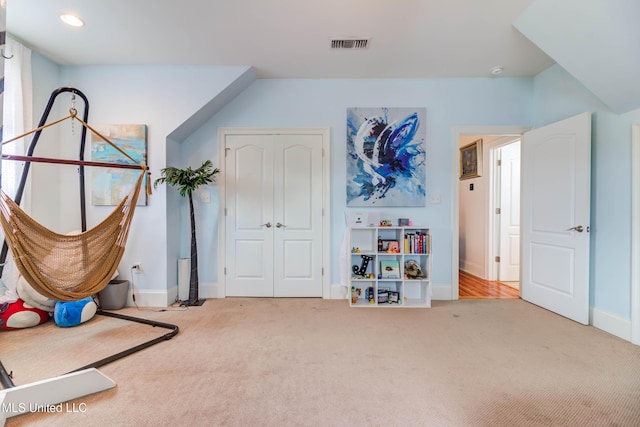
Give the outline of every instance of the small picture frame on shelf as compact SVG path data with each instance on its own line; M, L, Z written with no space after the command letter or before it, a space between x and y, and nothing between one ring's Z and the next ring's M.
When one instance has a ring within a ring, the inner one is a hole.
M387 252L389 248L390 243L394 242L394 240L381 240L381 246L379 246L379 252Z
M399 244L399 242L395 241L391 241L388 243L387 252L392 253L400 253Z
M378 304L384 303L388 303L389 301L389 290L384 288L380 288L382 289L378 289Z
M399 292L395 291L389 291L388 294L388 302L391 303L398 303L399 299Z
M380 265L381 279L399 279L400 275L399 262L396 260L381 260Z

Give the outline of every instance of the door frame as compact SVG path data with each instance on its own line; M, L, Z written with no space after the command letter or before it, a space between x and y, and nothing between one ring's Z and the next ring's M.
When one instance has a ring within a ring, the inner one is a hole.
M323 154L322 179L323 184L322 195L322 219L323 223L322 242L322 277L323 299L329 299L331 295L330 288L330 212L330 128L240 128L220 127L218 131L218 151L219 167L224 168L226 151L225 146L226 135L322 135L322 150ZM226 298L226 292L226 182L224 173L219 173L217 181L219 202L218 225L218 275L219 279L218 298Z
M459 300L459 281L458 277L459 267L459 175L459 151L460 147L459 142L461 136L466 135L521 135L533 128L529 126L457 126L453 128L451 189L452 199L451 203L452 207L451 211L452 231L451 257L452 261L451 268L451 291L449 299L454 300Z
M631 341L633 344L640 345L640 123L634 123L632 126L632 145L631 149L632 157L632 179L631 183L632 203L632 211L631 258Z

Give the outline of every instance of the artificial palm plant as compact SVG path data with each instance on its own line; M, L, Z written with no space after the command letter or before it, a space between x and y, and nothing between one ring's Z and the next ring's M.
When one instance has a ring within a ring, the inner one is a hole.
M203 304L204 300L200 300L198 295L199 287L195 220L192 194L200 186L215 182L215 175L220 172L218 168L213 168L211 160L206 160L199 168L195 169L188 167L185 169L181 169L174 167L168 167L161 170L161 177L154 181L154 187L161 183L166 183L172 186L178 187L181 196L188 196L190 213L191 237L191 252L190 256L191 264L189 291L189 298L185 305L194 306Z

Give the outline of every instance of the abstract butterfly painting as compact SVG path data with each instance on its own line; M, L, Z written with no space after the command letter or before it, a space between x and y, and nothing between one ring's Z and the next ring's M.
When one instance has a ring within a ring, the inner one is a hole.
M425 148L425 128L426 108L348 108L347 113L347 206L396 207L425 206L426 201L425 182L426 173L425 168L426 155Z

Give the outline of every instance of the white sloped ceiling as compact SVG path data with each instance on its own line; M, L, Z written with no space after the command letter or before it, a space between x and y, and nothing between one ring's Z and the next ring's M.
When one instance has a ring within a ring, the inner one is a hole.
M514 24L516 28L599 98L613 111L620 114L640 108L640 0L535 0L519 17Z

